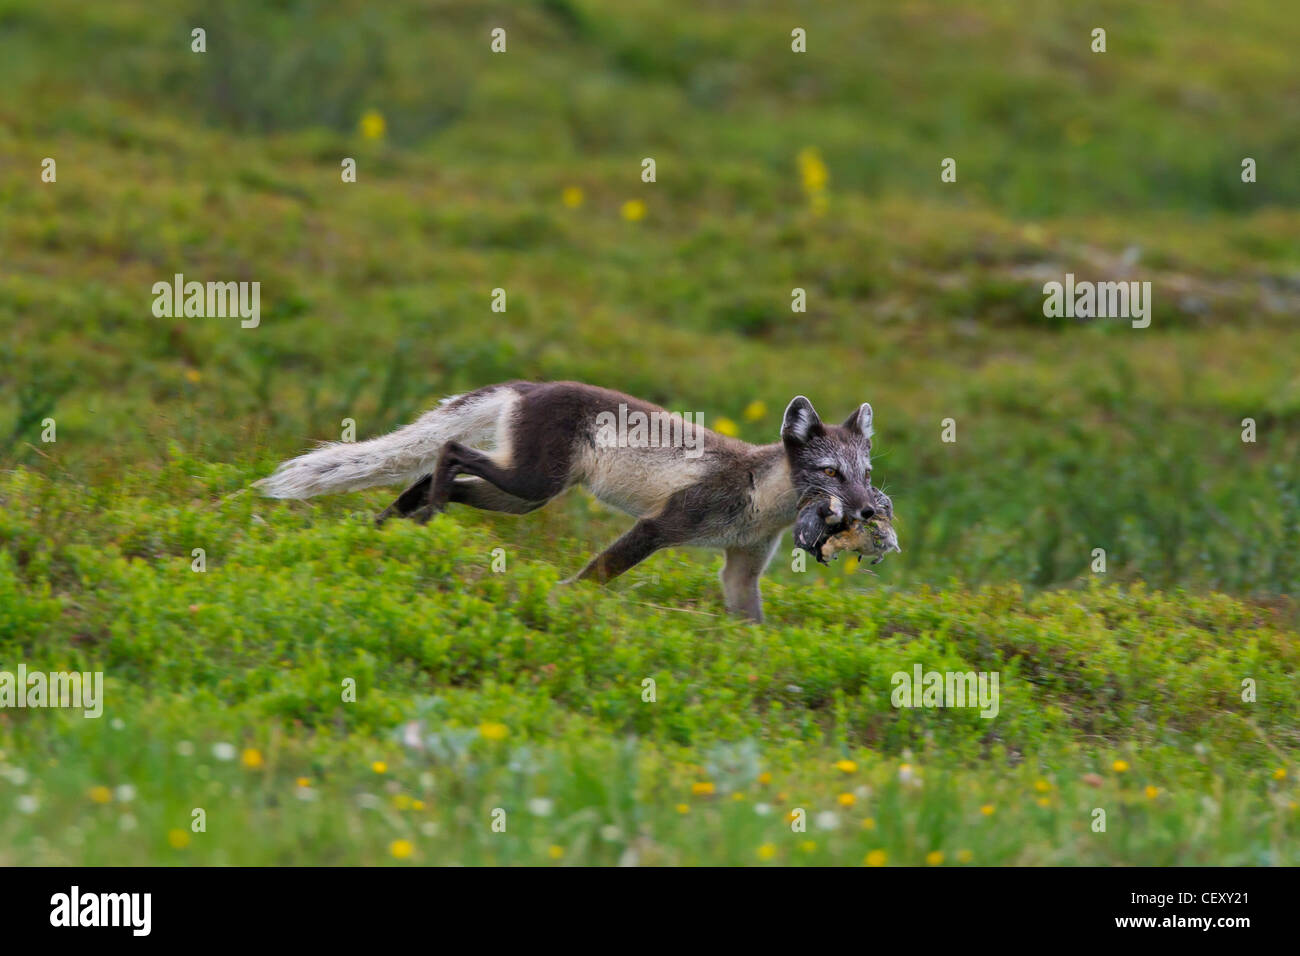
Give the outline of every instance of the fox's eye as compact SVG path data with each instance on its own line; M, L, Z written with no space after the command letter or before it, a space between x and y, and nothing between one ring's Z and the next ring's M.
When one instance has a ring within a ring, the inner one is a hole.
M830 477L838 477L838 473L836 469L832 467L826 467L822 469L822 473Z

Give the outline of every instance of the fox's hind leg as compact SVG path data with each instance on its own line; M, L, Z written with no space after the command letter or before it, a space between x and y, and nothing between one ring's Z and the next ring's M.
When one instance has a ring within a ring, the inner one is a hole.
M432 479L432 475L426 475L405 491L387 508L377 516L375 520L376 526L380 526L393 516L406 517L422 506L427 497L428 489Z
M480 478L454 481L449 501L483 510L515 514L526 514L541 507L546 501L527 501L504 492ZM376 524L381 525L391 517L410 517L426 505L433 476L427 475L408 489L386 509L376 517Z
M466 505L482 510L514 514L526 514L538 509L547 503L545 499L537 501L529 501L503 491L485 480L475 477L467 480L458 480L453 483L449 502Z
M541 506L564 490L567 485L567 467L562 475L541 467L517 467L499 464L486 454L456 442L449 442L442 451L437 468L424 492L424 503L409 515L419 523L424 523L434 514L440 512L449 501L458 501L487 509L525 513ZM485 488L477 487L475 482L456 482L457 475L468 475L481 480Z

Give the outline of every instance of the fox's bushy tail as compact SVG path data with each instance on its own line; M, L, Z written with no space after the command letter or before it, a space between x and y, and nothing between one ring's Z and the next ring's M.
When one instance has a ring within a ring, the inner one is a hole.
M412 423L383 436L362 442L328 442L312 451L281 464L273 474L253 484L265 495L275 498L299 499L389 484L410 484L434 470L442 447L451 440L473 445L495 439L498 427L506 427L506 418L516 396L509 389L494 387L447 399Z

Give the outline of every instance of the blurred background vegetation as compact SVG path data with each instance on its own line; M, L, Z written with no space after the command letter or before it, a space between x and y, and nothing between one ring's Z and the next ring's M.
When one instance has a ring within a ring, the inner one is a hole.
M1106 548L1112 576L1272 593L1296 589L1299 221L1300 84L1291 54L1300 24L1275 4L1196 2L1167 13L1117 2L1081 10L1070 4L692 4L690 17L660 2L234 4L170 11L136 3L87 6L60 1L0 6L0 188L4 204L0 315L9 332L0 373L6 460L89 482L142 482L173 440L212 460L246 463L242 478L357 419L360 437L408 420L441 394L508 378L582 378L736 423L747 440L772 441L785 401L803 391L830 417L869 399L877 407L879 475L896 499L906 552L886 572L893 581L1014 580L1049 586L1086 574L1092 547ZM1043 318L1041 284L1071 270L1081 279L1133 278L1154 283L1153 325ZM150 285L173 275L262 282L262 326L152 317ZM61 441L36 451L34 424L52 413ZM822 164L824 182L810 198L800 153ZM58 160L56 187L36 178L44 155ZM508 53L489 51L490 28L507 27ZM340 183L341 157L357 159L358 183ZM790 53L794 25L808 30L808 54ZM808 314L790 313L792 288L808 290ZM207 54L190 53L190 29L207 29ZM1090 52L1091 28L1108 29L1107 53ZM508 290L507 314L488 311L494 287ZM1240 182L1242 157L1257 160L1258 183ZM1258 421L1258 444L1241 443L1242 418ZM940 183L939 162L957 159L957 183ZM957 444L937 440L945 417L958 422ZM639 181L643 157L657 160L658 182ZM584 504L568 503L563 525L588 518ZM645 218L627 221L622 205L639 199Z

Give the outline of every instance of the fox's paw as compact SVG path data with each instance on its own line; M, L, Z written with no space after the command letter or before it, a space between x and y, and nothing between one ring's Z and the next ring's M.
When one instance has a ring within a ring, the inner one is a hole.
M416 523L420 525L426 524L434 516L441 513L444 509L443 506L428 504L411 513L409 517Z

